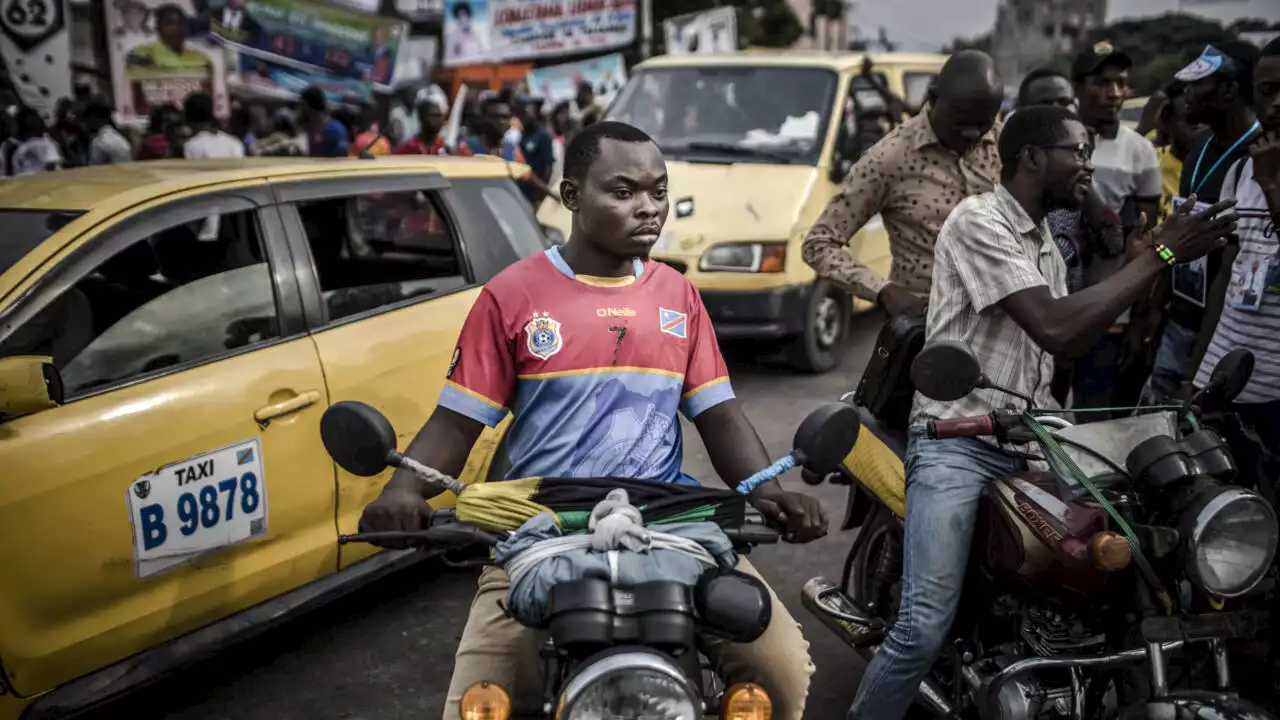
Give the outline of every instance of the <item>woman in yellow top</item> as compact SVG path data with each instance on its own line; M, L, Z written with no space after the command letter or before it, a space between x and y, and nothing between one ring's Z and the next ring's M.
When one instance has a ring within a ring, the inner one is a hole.
M205 53L185 46L188 35L188 19L183 10L175 4L165 4L154 10L159 41L138 46L129 51L127 58L127 64L132 67L140 67L167 70L211 70L211 60Z

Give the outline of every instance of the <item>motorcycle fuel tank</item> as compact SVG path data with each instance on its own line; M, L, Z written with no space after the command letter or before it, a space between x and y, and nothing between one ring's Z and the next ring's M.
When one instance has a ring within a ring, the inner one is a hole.
M1029 472L997 480L985 489L981 505L978 539L983 564L996 576L1016 576L1027 580L1046 576L1079 593L1088 594L1100 588L1106 576L1090 566L1089 544L1094 535L1106 529L1106 516L1100 508L1081 501L1065 502L1053 493L1054 479L1046 473Z

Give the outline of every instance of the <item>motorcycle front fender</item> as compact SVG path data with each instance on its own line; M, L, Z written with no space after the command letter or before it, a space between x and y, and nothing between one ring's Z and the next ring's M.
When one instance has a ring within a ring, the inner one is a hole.
M1125 714L1125 720L1277 720L1276 716L1260 706L1241 698L1217 692L1199 691L1180 691L1171 693L1163 698L1150 700L1146 703L1130 707Z

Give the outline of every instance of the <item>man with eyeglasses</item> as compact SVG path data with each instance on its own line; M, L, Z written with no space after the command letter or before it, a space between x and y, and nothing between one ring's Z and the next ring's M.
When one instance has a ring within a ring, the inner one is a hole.
M1080 357L1110 328L1116 316L1173 262L1194 259L1221 245L1234 229L1236 217L1228 200L1203 213L1177 212L1154 232L1144 232L1145 217L1131 237L1132 260L1110 277L1075 294L1067 294L1065 265L1049 234L1046 216L1056 208L1078 208L1089 192L1094 178L1090 133L1075 114L1063 107L1040 106L1021 109L1006 122L998 142L1002 181L993 191L963 200L945 221L937 240L928 315L926 344L949 339L967 344L993 383L1033 398L1038 408L1057 408L1050 391L1056 357ZM970 438L931 440L916 430L910 438L906 460L907 481L903 584L899 619L867 668L848 717L860 720L901 720L947 636L959 602L981 492L988 481L1024 470L1024 464L988 441ZM983 415L1023 401L1001 392L982 389L954 402L934 401L916 394L911 425L924 425L928 420Z

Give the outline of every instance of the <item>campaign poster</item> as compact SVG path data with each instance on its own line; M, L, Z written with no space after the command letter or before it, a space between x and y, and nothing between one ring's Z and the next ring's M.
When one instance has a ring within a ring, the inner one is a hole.
M201 16L215 38L240 54L315 75L328 75L371 83L379 90L388 90L402 42L407 32L407 22L358 12L349 9L307 0L196 0L207 5Z
M731 53L737 51L737 39L736 10L732 7L724 7L697 13L691 13L670 18L664 21L666 53L672 55L695 53Z
M180 106L191 93L202 92L213 96L216 114L225 117L229 110L226 82L226 53L210 37L207 28L190 0L106 0L105 16L115 103L118 112L125 121L145 119L154 107L169 104Z
M490 63L602 51L627 45L635 40L637 0L445 0L443 29L444 42L443 63L448 67L480 63Z
M530 72L526 80L531 94L541 97L545 100L545 107L552 107L560 102L573 100L580 84L585 82L591 85L598 103L607 108L627 81L625 62L621 54L616 53L583 61L562 64L539 68Z
M311 73L248 55L241 55L239 61L239 72L229 77L228 84L236 94L272 100L294 102L307 87L312 86L320 88L332 104L356 104L373 101L373 85L361 80L326 74Z

